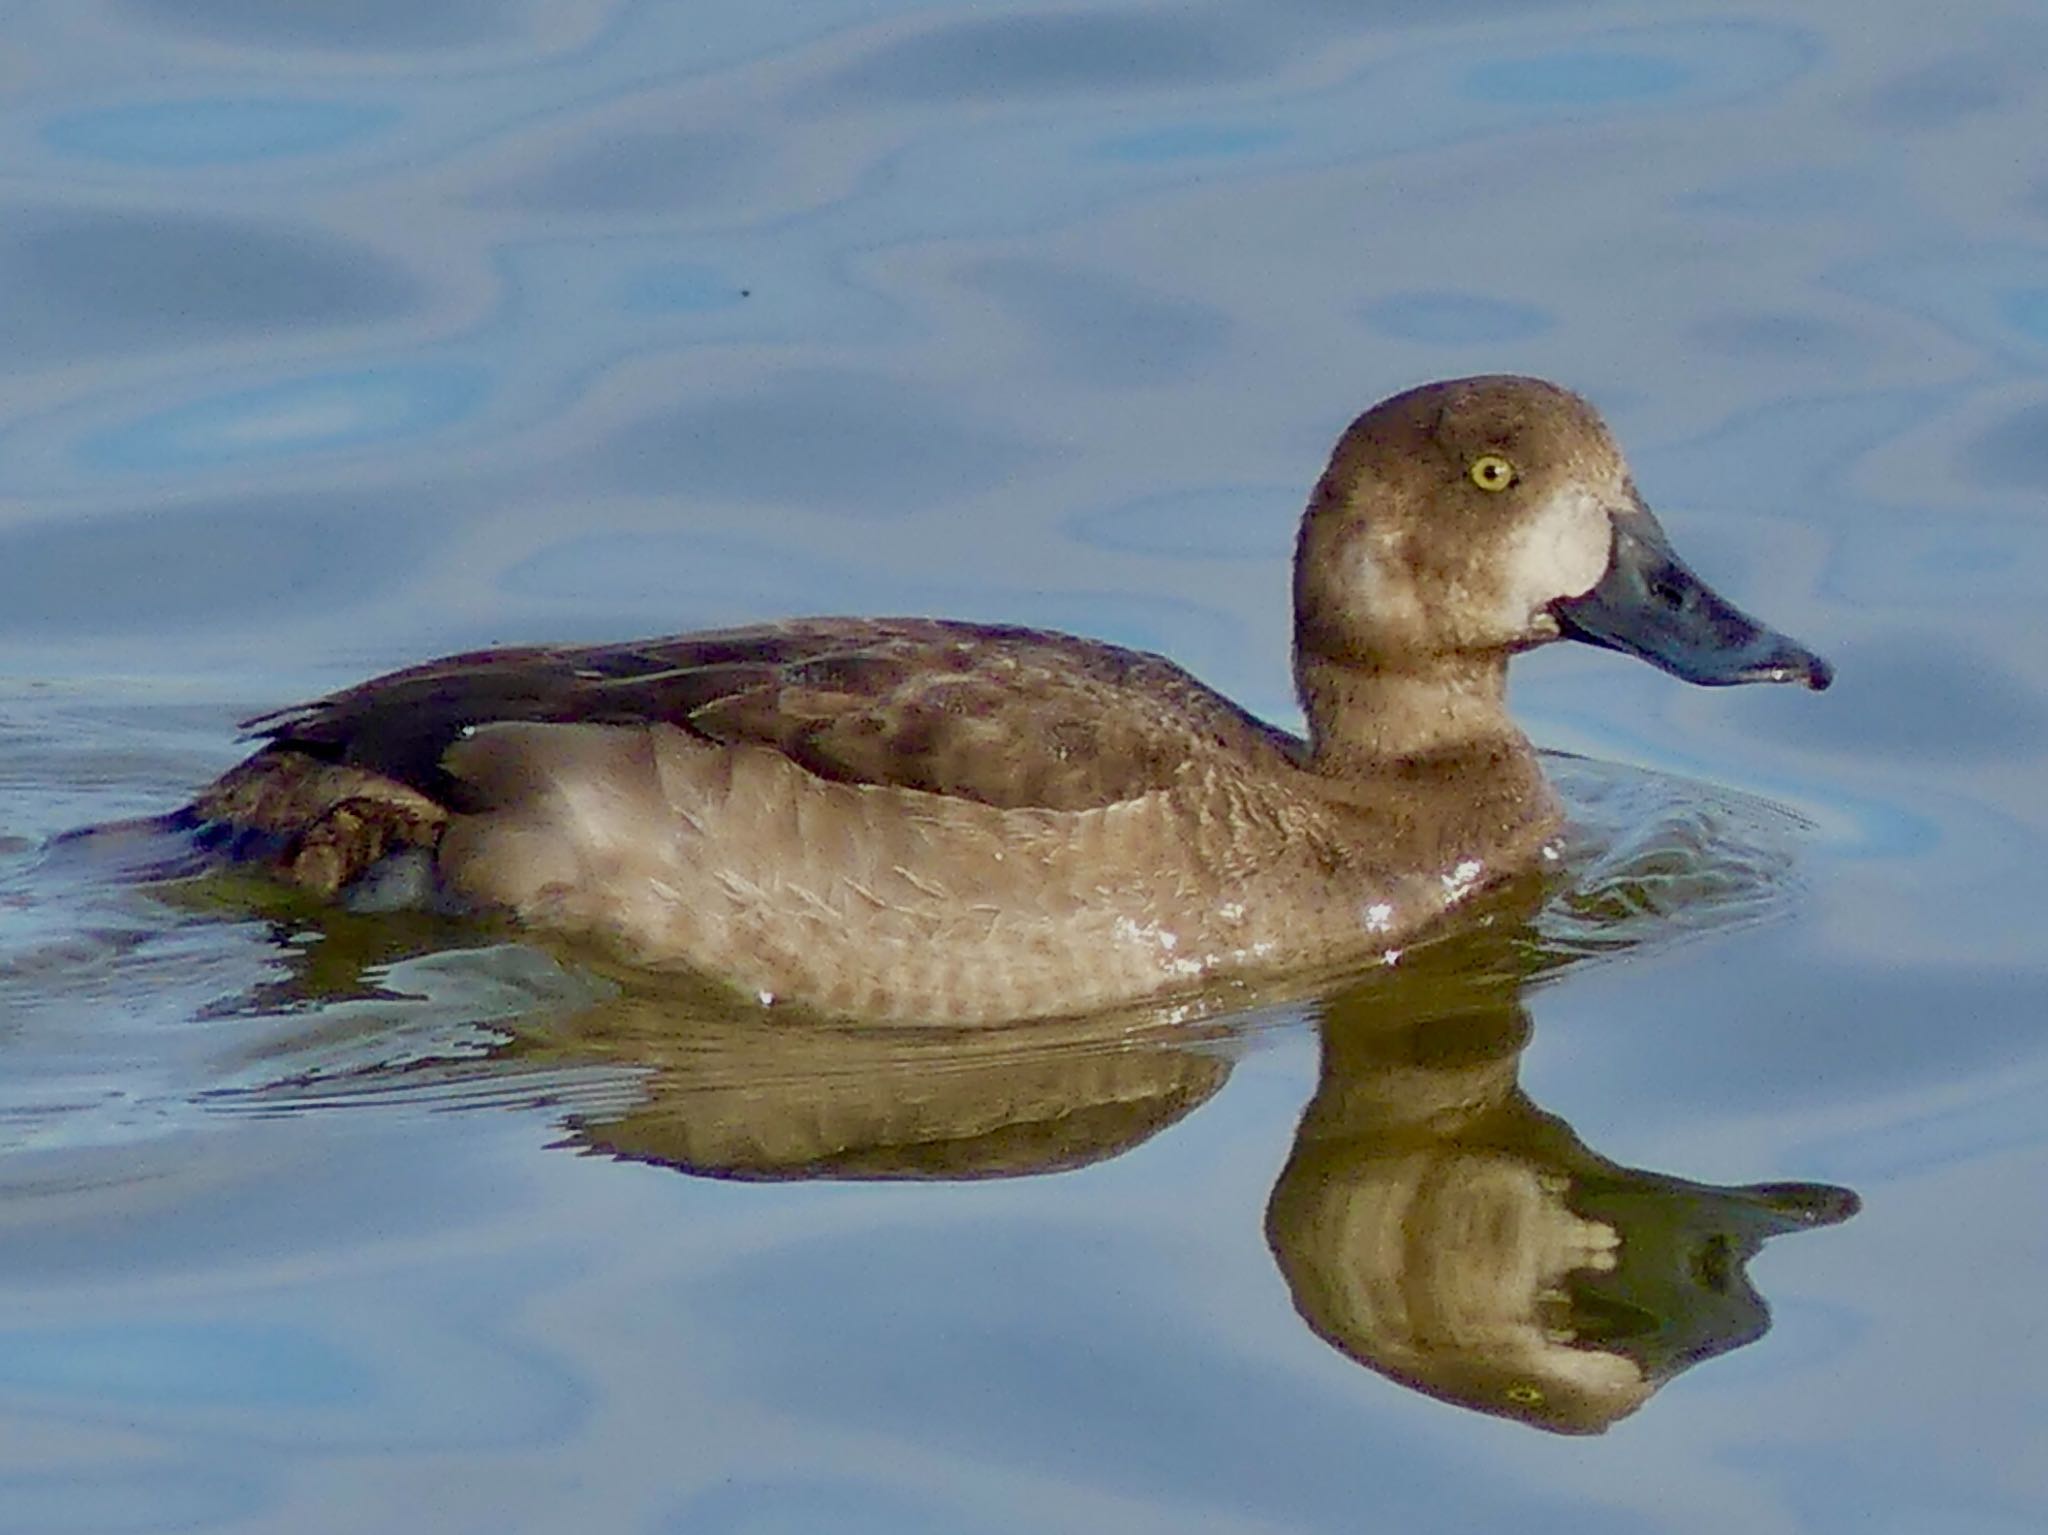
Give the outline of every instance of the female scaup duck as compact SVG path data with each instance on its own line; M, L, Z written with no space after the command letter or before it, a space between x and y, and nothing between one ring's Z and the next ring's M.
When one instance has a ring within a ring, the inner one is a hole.
M1385 400L1345 431L1302 519L1295 562L1295 679L1309 728L1305 741L1257 720L1161 657L1040 630L915 619L813 619L616 645L500 649L429 662L249 723L267 744L200 794L186 816L300 886L373 904L407 900L512 913L530 924L604 938L635 962L720 976L750 995L845 1016L957 1023L1083 1012L1220 978L1363 959L1401 946L1474 891L1531 867L1558 832L1562 809L1505 705L1506 665L1513 654L1564 637L1631 652L1695 684L1832 680L1825 661L1728 605L1673 554L1601 420L1583 399L1540 380L1499 376L1436 383Z

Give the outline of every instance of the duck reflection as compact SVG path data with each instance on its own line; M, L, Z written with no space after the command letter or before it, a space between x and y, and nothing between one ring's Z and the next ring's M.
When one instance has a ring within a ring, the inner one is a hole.
M1167 1020L1041 1022L1010 1028L897 1028L765 1020L702 997L683 1028L668 998L621 996L540 1035L524 1032L513 1049L533 1059L626 1064L649 1071L643 1100L621 1115L577 1122L573 1139L588 1150L704 1175L741 1179L978 1179L1060 1172L1123 1153L1188 1114L1223 1086L1230 1063L1198 1029L1177 1028Z
M1792 1182L1725 1188L1621 1166L1590 1151L1563 1120L1536 1107L1518 1085L1519 1059L1531 1031L1515 968L1452 972L1450 948L1421 956L1400 978L1352 989L1323 1008L1321 1075L1267 1209L1268 1242L1303 1319L1325 1341L1373 1370L1444 1400L1563 1433L1596 1433L1640 1407L1665 1382L1697 1362L1758 1340L1770 1316L1743 1267L1770 1236L1846 1220L1859 1206L1851 1190ZM1511 957L1514 943L1492 943L1498 957Z

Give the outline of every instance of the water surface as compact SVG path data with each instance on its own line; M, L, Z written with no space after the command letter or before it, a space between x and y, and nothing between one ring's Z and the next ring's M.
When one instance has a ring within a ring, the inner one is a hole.
M2013 0L1939 29L1907 5L1384 4L667 6L570 0L295 5L108 0L17 17L0 71L0 277L0 1530L420 1529L1144 1530L2032 1531L2048 1521L2039 1327L2048 1065L2040 1040L2044 827L2048 181L2021 147L2043 138L2048 18ZM1389 970L1206 1011L966 1038L790 1032L494 932L322 915L245 890L137 887L44 843L68 827L167 808L237 756L234 720L435 652L499 640L602 638L810 611L925 612L1050 624L1167 652L1263 713L1289 721L1285 611L1291 524L1336 431L1371 400L1426 377L1499 369L1559 377L1602 405L1681 548L1717 584L1838 663L1832 693L1698 692L1613 655L1546 653L1521 664L1516 697L1581 814L1576 860L1551 887Z

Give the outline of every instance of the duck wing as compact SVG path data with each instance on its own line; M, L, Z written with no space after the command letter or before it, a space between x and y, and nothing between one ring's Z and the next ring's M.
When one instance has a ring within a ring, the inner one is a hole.
M1243 711L1164 658L1044 630L915 619L812 619L617 644L510 648L467 653L401 670L306 704L246 721L244 728L283 749L385 775L449 804L460 800L460 787L442 766L443 755L468 727L500 722L635 724L667 722L719 743L771 746L822 779L927 791L1009 808L1088 809L1168 787L1194 767L1242 770L1263 759L1296 758L1300 743Z

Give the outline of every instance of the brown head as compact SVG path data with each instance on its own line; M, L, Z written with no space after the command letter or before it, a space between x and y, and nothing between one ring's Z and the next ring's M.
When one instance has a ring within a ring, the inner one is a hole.
M1407 678L1406 711L1436 719L1435 696L1448 701L1447 718L1495 711L1504 731L1504 667L1511 654L1564 637L1634 653L1692 682L1707 684L1794 680L1825 688L1832 672L1817 656L1735 610L1677 558L1633 484L1626 461L1595 410L1577 395L1539 379L1489 375L1426 385L1386 400L1356 420L1340 440L1302 521L1295 570L1297 677L1319 746L1345 709L1357 712ZM1404 733L1397 728L1382 749L1401 751Z

